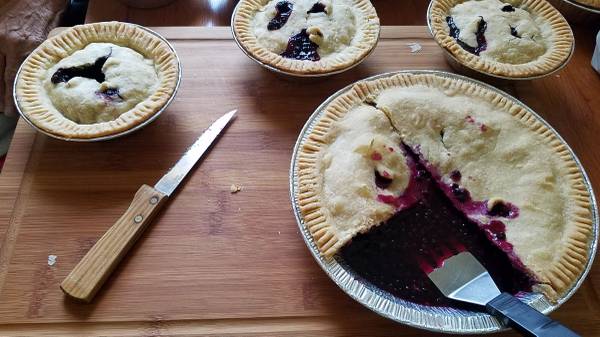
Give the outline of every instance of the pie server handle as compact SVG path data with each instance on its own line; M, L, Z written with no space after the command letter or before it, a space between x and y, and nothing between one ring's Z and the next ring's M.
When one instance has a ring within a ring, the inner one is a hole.
M490 301L486 306L487 311L504 323L514 328L526 336L545 337L578 337L579 335L563 325L541 313L508 293L503 293Z
M136 193L128 209L116 222L93 246L63 281L60 286L66 294L76 299L89 303L111 273L141 235L153 218L163 206L168 197L164 194L147 185L142 185Z

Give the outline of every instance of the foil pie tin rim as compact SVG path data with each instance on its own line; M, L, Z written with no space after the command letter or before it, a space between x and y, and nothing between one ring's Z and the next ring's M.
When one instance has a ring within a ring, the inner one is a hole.
M371 310L382 316L403 324L418 328L436 332L470 334L476 334L496 332L508 329L488 313L469 311L444 307L434 307L417 304L393 296L357 276L353 271L342 264L336 258L326 259L321 256L312 236L305 225L301 214L297 196L298 184L297 164L298 150L304 143L308 135L323 113L326 107L332 101L352 88L356 83L373 80L400 74L427 74L471 82L500 94L526 109L539 121L549 128L567 148L582 174L584 182L590 196L590 210L592 214L593 226L589 247L589 254L584 271L570 289L553 305L541 293L523 293L520 299L545 314L552 312L568 300L580 287L592 266L598 243L598 210L594 192L589 177L572 149L554 128L530 108L514 97L488 84L463 76L443 71L431 70L406 70L375 75L350 84L327 98L310 116L301 131L293 149L290 170L290 196L293 212L304 240L312 255L323 270L347 295Z
M567 4L577 8L577 9L590 13L596 14L600 14L600 8L596 8L579 3L577 1L567 0L560 0L563 2L567 3Z
M37 131L50 137L64 141L85 143L88 142L96 142L114 139L130 134L138 130L143 128L158 118L167 108L174 99L181 83L182 75L182 66L178 55L175 49L167 39L155 31L143 26L137 24L129 23L128 24L136 26L144 30L157 37L163 41L174 54L177 62L178 74L175 87L170 97L160 109L147 119L141 123L129 129L113 134L91 138L70 138L54 134L39 127L29 119L29 118L21 109L17 95L16 89L18 80L22 71L24 65L30 57L29 55L20 65L14 80L12 93L14 103L20 116L33 128Z

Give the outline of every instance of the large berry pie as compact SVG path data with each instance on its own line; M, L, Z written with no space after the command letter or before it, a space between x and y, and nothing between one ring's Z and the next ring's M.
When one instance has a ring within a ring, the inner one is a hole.
M379 20L374 8L369 0L241 0L232 22L234 32L243 48L255 58L285 72L299 74L324 74L350 67L365 58L376 45L379 33Z
M425 273L441 264L444 259L461 251L470 251L484 264L503 290L511 292L538 290L553 301L568 289L581 274L587 261L592 222L588 193L581 172L564 143L550 130L522 106L502 95L473 83L432 74L398 74L357 84L353 88L330 103L312 130L300 151L297 165L299 184L298 200L304 221L323 256L338 256L360 276L401 298L430 305L448 305L447 301L429 280Z
M557 10L544 0L503 1L497 0L433 0L429 12L432 31L436 41L460 62L469 67L482 72L513 78L540 76L548 74L561 67L568 59L572 51L574 40L570 26Z
M136 25L116 22L106 22L73 27L44 42L25 61L16 83L16 98L21 111L35 125L52 134L68 138L93 138L118 133L144 122L158 111L170 98L176 86L179 69L176 55L161 39Z

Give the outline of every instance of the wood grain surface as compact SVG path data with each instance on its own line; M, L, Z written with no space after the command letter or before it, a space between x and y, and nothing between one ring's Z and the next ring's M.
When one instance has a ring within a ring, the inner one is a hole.
M348 72L325 79L297 80L278 76L256 65L237 49L227 28L163 28L155 29L171 40L180 57L185 74L176 99L162 116L146 128L122 139L88 144L61 142L36 133L20 121L0 183L0 335L70 335L151 336L166 335L233 336L431 336L436 335L392 322L374 314L349 298L329 280L312 258L297 229L289 201L288 174L292 147L305 120L322 101L345 85L374 74L401 69L449 69L443 55L424 27L384 27L378 48L363 64ZM211 121L237 107L239 116L183 186L170 200L149 229L116 270L90 305L69 301L59 289L60 282L107 229L124 212L139 185L155 183ZM571 63L557 75L535 81L504 85L504 89L521 99L557 128L579 156L595 187L600 187L600 161L597 154L597 134L600 129L600 77L589 68L590 46L579 44ZM600 336L600 270L597 262L579 291L552 316L585 336ZM407 43L418 42L424 47L419 53L411 53ZM242 190L234 195L230 191L230 184L242 185ZM57 255L57 263L51 266L46 263L49 254ZM516 336L512 332L495 336Z
M141 236L169 197L149 185L143 184L135 194L131 203L123 215L103 235L84 256L62 282L60 286L63 291L74 299L89 303L120 262Z

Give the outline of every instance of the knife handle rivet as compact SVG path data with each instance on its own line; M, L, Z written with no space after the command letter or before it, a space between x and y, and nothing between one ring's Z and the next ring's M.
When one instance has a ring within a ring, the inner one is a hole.
M143 216L141 215L136 215L134 219L135 224L136 223L140 223L143 219Z
M154 204L153 205L157 203L158 202L158 198L157 196L153 196L150 200L150 204Z

